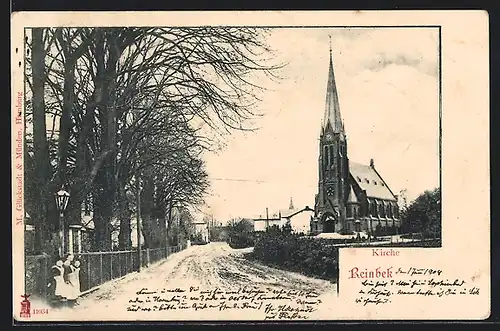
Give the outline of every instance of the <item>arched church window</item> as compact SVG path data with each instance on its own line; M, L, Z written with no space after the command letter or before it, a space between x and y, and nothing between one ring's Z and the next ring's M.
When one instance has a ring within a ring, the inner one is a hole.
M334 155L333 147L331 144L329 147L329 165L333 165Z
M360 182L361 182L361 178L360 177L356 177L357 181Z

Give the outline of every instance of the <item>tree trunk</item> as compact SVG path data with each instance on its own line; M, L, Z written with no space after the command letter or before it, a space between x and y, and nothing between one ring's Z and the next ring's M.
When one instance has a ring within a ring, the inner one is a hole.
M33 137L34 159L34 178L32 187L34 191L33 200L34 211L30 215L34 222L36 229L35 238L35 250L37 253L41 251L44 245L44 241L48 240L50 225L50 214L47 205L50 201L47 201L48 195L46 191L47 185L51 175L51 169L49 157L49 151L46 130L45 103L44 98L44 90L46 78L45 71L45 51L43 41L43 28L34 28L32 31L32 65L33 87L32 105L33 111Z
M119 182L118 199L118 216L120 220L120 226L118 239L119 241L119 250L125 250L130 249L132 245L131 240L131 213L129 207L129 202L127 199L125 191L122 184Z
M168 212L162 194L157 194L155 203L156 217L158 219L159 235L159 241L158 243L160 247L167 247L167 214ZM160 193L162 191L162 187L160 185L157 189Z
M150 177L144 176L144 186L141 192L141 217L143 225L143 231L144 239L146 247L151 248L153 247L154 239L154 227L152 223L152 214L154 205L153 196L153 192L154 188L152 179Z
M96 30L96 39L95 56L97 65L96 82L98 93L97 105L99 112L101 127L101 133L100 137L101 147L101 153L108 153L98 171L96 187L98 187L97 199L99 207L97 210L96 225L96 235L97 243L107 249L111 249L112 245L111 238L111 224L114 214L114 207L116 200L116 184L115 171L116 155L115 151L116 122L115 107L110 105L113 105L116 68L118 57L115 47L109 47L109 55L107 63L105 59L106 48L105 41L114 42L112 36L107 40L102 30ZM98 242L102 239L102 243Z
M95 233L93 249L95 251L111 251L112 249L111 224L112 216L112 209L111 202L106 190L98 183L99 187L95 190L96 193L94 201L94 217Z
M72 114L74 99L74 86L75 82L74 69L74 65L75 65L71 59L66 59L64 67L63 103L62 112L60 119L58 145L59 158L58 163L59 166L58 171L58 176L59 182L63 185L67 185L67 180L66 173L68 154L68 148L72 127Z

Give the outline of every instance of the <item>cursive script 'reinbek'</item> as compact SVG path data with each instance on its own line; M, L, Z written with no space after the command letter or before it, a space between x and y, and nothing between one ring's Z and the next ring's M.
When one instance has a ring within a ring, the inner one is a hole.
M360 282L360 289L355 299L355 303L365 306L368 305L390 304L394 297L409 297L413 296L418 297L441 298L451 296L464 296L468 295L473 296L479 295L480 289L460 278L446 277L442 270L431 268L422 268L411 267L407 268L379 268L375 270L364 270L362 271L358 268L354 268L349 271L350 275L349 279L358 278Z
M127 310L131 312L148 312L189 310L193 311L208 310L218 311L237 310L259 311L263 313L265 319L299 319L306 320L312 312L316 311L318 305L322 303L315 291L290 290L253 287L249 286L228 290L218 288L206 289L198 287L167 289L152 289L144 288L136 292L136 297L129 299Z

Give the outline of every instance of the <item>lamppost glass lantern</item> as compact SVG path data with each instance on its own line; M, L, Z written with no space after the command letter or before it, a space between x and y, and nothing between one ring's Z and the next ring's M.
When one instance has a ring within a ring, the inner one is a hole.
M65 210L67 207L69 201L70 195L68 192L61 188L55 195L56 195L56 204L58 211L62 214Z
M62 188L55 194L56 206L59 212L59 232L60 246L59 253L61 257L65 252L65 246L66 236L64 223L63 214L69 202L70 194Z

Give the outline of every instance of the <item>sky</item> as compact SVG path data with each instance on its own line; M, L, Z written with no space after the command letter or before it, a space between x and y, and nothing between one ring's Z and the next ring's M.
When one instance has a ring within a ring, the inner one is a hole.
M329 58L329 34L331 39L334 68L341 112L348 139L348 156L351 161L368 164L373 157L376 168L394 193L406 189L410 201L426 190L439 186L439 131L438 30L430 28L369 28L347 29L290 28L273 30L267 39L278 60L289 64L279 73L282 78L278 83L270 83L257 108L266 115L256 122L261 129L255 132L234 132L222 152L205 155L207 170L212 183L204 211L222 222L233 217L253 217L264 215L267 207L270 214L288 207L291 197L296 208L313 207L318 185L318 148L320 127L324 111Z

